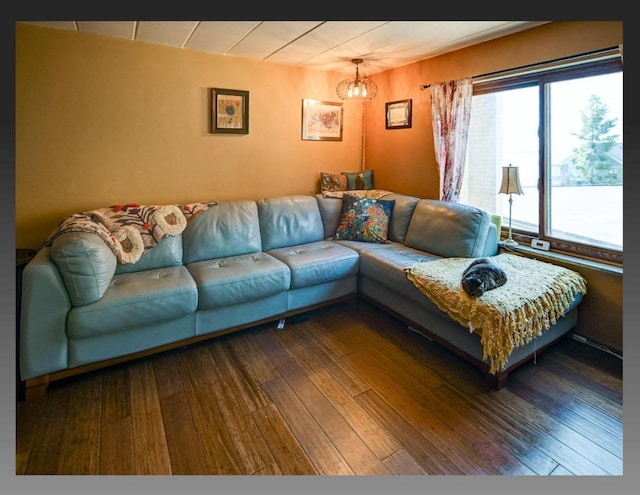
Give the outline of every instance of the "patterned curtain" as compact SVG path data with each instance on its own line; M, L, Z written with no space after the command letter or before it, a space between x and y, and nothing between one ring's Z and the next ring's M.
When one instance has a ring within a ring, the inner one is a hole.
M440 181L440 199L445 201L458 202L462 181L467 145L473 87L471 78L431 84L431 103L434 146Z

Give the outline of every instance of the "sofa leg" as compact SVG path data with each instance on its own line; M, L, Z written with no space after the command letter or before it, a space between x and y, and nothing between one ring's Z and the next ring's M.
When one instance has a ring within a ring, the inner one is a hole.
M509 372L500 372L493 375L483 370L482 373L485 379L485 382L492 388L497 391L502 389L508 384L508 380Z
M284 328L285 324L285 318L281 318L278 323L277 325L277 329L280 330L282 330Z
M509 374L507 371L503 371L495 374L495 375L491 374L486 370L480 370L486 384L491 388L498 391L504 388L508 383L508 378Z
M44 375L33 379L26 380L25 385L24 396L25 400L29 400L44 396L50 382L48 375Z

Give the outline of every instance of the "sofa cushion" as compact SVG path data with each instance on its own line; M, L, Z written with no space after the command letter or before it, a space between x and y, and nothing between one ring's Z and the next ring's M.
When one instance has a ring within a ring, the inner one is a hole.
M184 251L183 260L185 265L193 262L239 255L257 252L262 250L259 221L256 202L247 200L235 200L237 201L218 202L190 221L182 234Z
M480 257L484 251L490 223L490 218L487 212L473 206L437 200L421 199L417 203L408 228L405 241L406 245L423 251L445 257Z
M298 195L291 196L262 199L257 202L262 240L262 247L264 251L322 240L324 236L324 229L317 201L314 196Z
M324 228L324 235L325 239L333 238L336 230L339 223L342 205L342 198L326 196L322 194L317 194L316 196Z
M404 243L407 229L417 203L419 198L390 192L379 199L396 200L389 225L388 237L390 241ZM333 238L340 220L342 205L342 198L320 194L316 194L316 199L320 208L321 216L324 226L325 238Z
M359 263L359 257L357 252L347 247L331 241L322 240L315 242L272 250L268 253L286 264L291 272L291 289L305 287L343 278L357 274Z
M68 316L67 333L69 338L77 339L86 338L110 332L119 332L151 325L155 322L161 322L173 320L195 312L198 298L197 290L194 280L184 266L174 266L159 269L115 275L103 297L92 304L72 309Z
M191 263L187 267L197 284L199 296L198 310L204 310L264 298L288 290L290 285L290 272L285 264L273 257L263 252Z
M408 280L404 270L417 263L434 260L439 258L416 249L397 243L391 243L387 245L382 245L380 249L363 248L360 252L360 276L369 278L383 285L391 287L409 286L413 283L405 284Z
M404 243L408 227L416 206L420 198L395 193L391 193L384 196L383 199L388 200L394 200L395 204L389 225L389 229L388 236L389 240L401 243Z
M360 198L346 193L343 198L340 220L334 236L335 240L347 240L380 243L388 243L388 229L395 202L394 200L386 200L364 197Z
M102 239L95 234L84 232L68 232L56 237L51 246L51 256L59 270L67 290L72 306L80 306L96 302L104 295L115 272L117 263L116 256Z

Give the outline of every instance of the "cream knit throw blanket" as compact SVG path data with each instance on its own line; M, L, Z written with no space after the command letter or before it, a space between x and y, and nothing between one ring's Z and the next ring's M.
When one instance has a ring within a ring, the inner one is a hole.
M562 316L578 293L586 294L586 280L578 273L569 269L541 261L507 253L488 258L507 273L507 282L502 286L486 292L476 298L471 298L462 288L461 283L463 271L474 260L469 258L445 258L416 264L404 270L407 276L421 292L430 298L442 311L480 336L483 347L483 360L489 363L491 375L504 370L510 355L514 348L524 345L547 330Z

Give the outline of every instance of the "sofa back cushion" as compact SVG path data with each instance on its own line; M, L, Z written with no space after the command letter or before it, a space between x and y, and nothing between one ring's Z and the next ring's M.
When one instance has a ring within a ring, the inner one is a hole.
M115 272L117 263L116 257L107 244L96 234L84 232L68 232L58 236L51 245L51 257L59 270L67 290L72 306L81 306L98 301L104 295Z
M389 193L380 197L380 199L387 200L394 200L395 204L389 224L388 231L388 240L397 242L404 243L408 226L419 198L395 193ZM316 198L321 213L321 217L324 225L324 232L325 238L333 238L336 232L341 216L342 198L332 197L326 197L322 194L316 194Z
M394 200L395 204L389 225L388 240L401 243L405 242L407 230L419 198L395 193L390 193L381 198L385 200Z
M342 198L334 197L326 197L322 194L316 194L316 198L321 215L324 229L324 235L325 239L333 238L340 220L342 203Z
M139 260L134 263L118 263L116 269L116 274L137 272L142 271L172 266L181 265L183 257L183 247L182 234L175 236L169 236L165 238L153 247L145 251L142 255Z
M405 245L424 251L444 257L478 257L483 256L490 223L490 218L487 212L473 206L436 200L420 199L417 203L406 234Z
M296 195L262 199L257 202L262 240L263 251L323 240L324 236L324 229L317 201L314 196Z
M196 217L191 219L182 234L183 244L183 260L184 264L211 259L214 259L257 252L262 250L256 201L244 200L218 202Z

